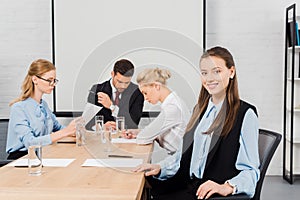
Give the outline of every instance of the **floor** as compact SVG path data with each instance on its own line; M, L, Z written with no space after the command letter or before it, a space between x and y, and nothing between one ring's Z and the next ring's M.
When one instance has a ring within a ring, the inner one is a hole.
M300 178L295 179L294 183L292 185L287 182L288 181L283 180L282 176L266 176L263 185L261 196L261 200L286 200L284 199L293 200L299 200L300 198Z

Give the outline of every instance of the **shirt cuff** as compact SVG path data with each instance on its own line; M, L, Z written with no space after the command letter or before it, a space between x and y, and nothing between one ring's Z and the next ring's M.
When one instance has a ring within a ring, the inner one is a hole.
M115 105L115 107L113 111L112 110L112 115L113 117L117 117L119 112L119 107Z
M233 186L233 190L232 195L238 194L237 193L237 186L234 184L230 183L230 182L228 179L225 183L229 184L232 188Z
M166 180L167 178L166 179L167 175L167 174L166 170L167 172L165 164L162 162L158 162L160 163L156 163L160 165L161 169L160 168L160 173L154 176L153 177L159 180Z

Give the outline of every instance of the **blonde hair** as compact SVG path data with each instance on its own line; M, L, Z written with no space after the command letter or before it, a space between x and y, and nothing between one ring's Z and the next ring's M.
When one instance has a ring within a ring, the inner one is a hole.
M138 84L149 84L158 83L156 82L163 84L161 85L166 85L166 80L170 78L171 76L171 74L169 70L156 68L151 68L153 69L146 69L139 73L136 80Z
M34 85L32 81L32 76L37 76L35 75L41 76L45 73L56 69L54 65L50 62L44 59L39 59L34 61L33 61L30 66L26 76L23 82L21 89L21 95L17 98L10 102L9 106L10 106L17 102L22 101L28 98L33 94L34 90Z

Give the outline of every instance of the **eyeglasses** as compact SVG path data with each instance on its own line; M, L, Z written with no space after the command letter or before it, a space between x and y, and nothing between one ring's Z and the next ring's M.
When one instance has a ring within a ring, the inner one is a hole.
M58 79L52 79L54 80L46 79L45 79L41 77L38 75L35 76L42 80L47 81L49 84L49 86L54 85L52 86L56 86L59 81Z

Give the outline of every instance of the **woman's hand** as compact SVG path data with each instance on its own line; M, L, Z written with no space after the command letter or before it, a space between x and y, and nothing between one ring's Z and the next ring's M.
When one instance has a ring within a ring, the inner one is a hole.
M206 199L210 197L214 194L217 193L221 195L222 196L226 196L233 193L233 187L228 184L229 183L219 184L213 181L209 180L204 183L200 185L196 193L196 195L198 198L199 199Z
M69 123L69 124L64 130L64 131L66 135L67 136L71 136L75 137L76 135L76 120L78 120L77 118L73 120Z
M156 164L150 164L146 163L148 164L142 164L136 167L133 171L136 172L145 172L145 176L151 176L159 174L161 169L160 165Z
M138 129L128 129L126 132L126 130L122 132L122 137L128 139L132 139L136 138L137 135L139 131Z

